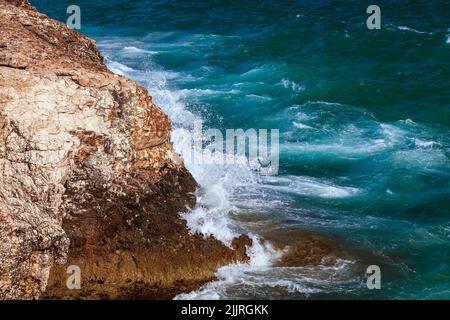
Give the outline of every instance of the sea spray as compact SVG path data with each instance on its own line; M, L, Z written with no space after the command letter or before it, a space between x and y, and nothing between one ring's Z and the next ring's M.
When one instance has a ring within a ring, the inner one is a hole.
M230 215L236 208L229 199L239 186L257 188L259 171L268 174L274 174L278 171L279 151L279 130L272 130L268 139L268 130L252 131L245 131L241 129L230 129L225 132L226 141L216 139L221 133L210 129L204 132L201 118L187 110L183 101L183 90L170 90L167 86L167 73L159 70L153 70L149 73L142 74L133 69L118 62L108 59L108 66L117 73L137 78L146 83L155 101L169 116L173 120L172 141L175 149L183 158L186 166L199 184L199 188L196 193L197 201L196 208L191 208L180 215L186 221L188 227L192 232L214 237L231 247L232 240L241 234L246 232ZM282 252L276 249L267 241L263 242L258 235L250 234L252 244L247 251L251 261L247 264L238 264L222 268L218 272L219 282L210 286L221 286L237 280L237 275L247 271L269 267L275 261L281 257ZM206 287L204 293L192 293L192 297L199 295L206 295L212 298ZM211 144L212 132L216 136ZM224 143L218 147L217 141Z
M258 172L265 175L277 175L279 168L279 129L270 129L226 129L224 135L220 129L210 128L204 130L202 121L196 120L193 125L193 129L177 128L172 140L181 141L183 143L175 143L179 148L176 150L182 155L184 162L187 166L194 165L208 166L209 165L215 165L219 167L232 166L247 167L249 170Z
M154 1L143 1L154 14L148 15L137 6L125 6L114 0L107 6L81 0L85 14L82 31L96 38L103 54L129 68L125 73L149 89L151 94L172 120L174 129L172 139L177 146L184 141L175 142L178 129L192 130L195 120L203 121L208 128L241 128L280 128L280 171L278 176L261 176L243 166L192 165L188 167L201 186L198 191L198 210L189 223L210 233L228 230L220 238L225 241L249 226L258 234L267 224L281 229L290 226L320 233L381 257L399 257L408 263L394 262L395 281L389 281L389 272L384 273L384 289L377 297L365 287L355 293L355 283L334 281L346 268L330 271L330 281L320 268L269 268L236 281L216 294L223 297L298 298L411 298L448 296L448 262L441 253L449 250L449 167L448 58L448 16L445 1L433 1L405 7L402 3L388 4L394 14L388 17L383 32L373 32L364 28L364 10L350 2L342 3L343 10L332 10L333 1L311 1L276 3L265 1L249 10L246 5L232 6L220 2L215 7L192 4L188 6L162 6ZM34 1L51 15L65 14L66 5L55 4L50 7L41 1ZM195 23L205 16L212 17L204 24ZM433 19L424 18L423 12L433 12ZM404 30L393 26L407 26L415 30ZM223 220L223 224L214 224L215 218ZM207 216L210 223L203 223L201 218ZM359 272L352 275L357 283Z
M283 251L275 249L268 241L261 241L258 236L251 234L250 235L253 245L248 249L247 253L250 258L250 262L245 264L241 263L237 263L219 268L216 274L218 280L208 283L198 290L185 294L178 295L175 299L180 300L205 299L210 300L227 298L226 293L227 288L242 282L247 281L251 284L254 280L252 274L258 273L266 271L278 260L282 257Z

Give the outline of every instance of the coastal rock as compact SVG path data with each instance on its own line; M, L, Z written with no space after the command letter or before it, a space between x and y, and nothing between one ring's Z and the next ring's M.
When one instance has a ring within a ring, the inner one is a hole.
M24 0L0 0L0 169L2 178L0 182L0 299L72 298L171 298L176 294L194 289L205 282L214 279L214 273L219 266L248 259L245 251L251 240L245 237L234 240L232 250L215 239L190 234L179 214L187 206L194 207L196 183L173 149L170 141L171 121L153 102L146 90L133 81L114 74L108 70L93 40L38 12ZM81 273L81 288L73 290L66 288L67 268L71 265L79 266Z

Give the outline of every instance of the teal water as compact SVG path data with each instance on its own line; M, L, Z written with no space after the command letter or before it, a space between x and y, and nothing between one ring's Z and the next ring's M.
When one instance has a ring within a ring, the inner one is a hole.
M276 268L270 263L278 254L269 247L252 247L252 265L221 268L218 282L206 286L203 290L180 298L262 298L311 299L332 298L343 299L450 299L450 4L446 1L378 1L382 14L382 29L370 31L365 27L367 3L358 1L335 2L331 1L149 1L37 1L30 1L50 17L65 21L67 5L76 4L81 8L81 32L94 37L111 70L135 79L148 88L156 101L174 121L174 145L180 144L176 129L187 128L197 119L202 119L205 126L224 130L228 128L275 128L280 130L280 171L278 176L260 177L239 167L188 167L202 187L198 196L202 206L185 215L191 228L206 234L212 233L225 242L236 233L244 230L258 236L258 229L306 229L326 236L361 254L353 260L341 260L333 267L301 268ZM382 270L382 289L373 291L365 288L364 269L369 264L379 264Z

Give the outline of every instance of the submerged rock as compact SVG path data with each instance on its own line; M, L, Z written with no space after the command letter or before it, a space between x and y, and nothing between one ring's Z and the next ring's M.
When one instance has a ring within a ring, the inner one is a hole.
M196 183L172 147L170 140L171 124L169 119L153 102L146 90L133 81L109 72L92 40L41 14L23 0L0 0L0 169L2 178L0 182L0 299L72 298L170 298L178 293L191 290L214 278L215 271L219 266L248 259L244 251L251 241L244 237L234 240L234 251L215 239L190 234L178 214L188 206L194 207ZM73 291L66 287L67 269L71 265L79 266L81 273L81 288Z

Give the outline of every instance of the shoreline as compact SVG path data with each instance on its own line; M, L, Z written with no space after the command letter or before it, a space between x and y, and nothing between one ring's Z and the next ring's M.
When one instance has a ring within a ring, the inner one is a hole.
M7 43L12 30L16 29L31 40L26 45L38 48L31 57L23 47L17 61L13 55L18 44L7 44L3 68L7 75L14 78L19 101L36 104L25 92L37 86L44 79L47 90L55 86L57 90L47 91L49 95L71 89L67 104L80 104L68 113L73 115L95 109L95 115L83 116L78 125L87 128L74 130L70 125L56 129L74 137L75 142L62 157L64 171L59 180L51 181L52 169L45 173L50 181L60 188L53 210L54 223L62 229L61 236L71 247L61 249L63 258L59 261L49 261L43 270L37 267L41 283L30 295L28 286L15 293L16 297L50 299L171 299L182 293L190 293L219 280L216 273L219 267L231 267L235 263L250 263L248 251L253 240L243 234L232 241L231 249L215 238L191 233L180 215L187 207L194 208L196 200L193 194L198 186L195 180L175 153L170 142L171 121L154 103L147 91L133 80L112 73L104 64L102 55L97 49L93 40L69 29L63 24L38 13L23 0L24 7L20 9L11 5L1 9L19 16L19 22L4 21ZM327 258L326 265L333 265L337 259L351 255L332 240L300 229L274 231L254 230L262 237L260 245L269 244L284 255L274 262L273 267L289 267L320 266ZM81 269L81 290L69 290L66 285L67 266L76 265ZM107 128L101 130L88 122L93 118ZM126 154L125 159L117 154L115 148ZM24 78L29 82L24 88L20 85ZM54 104L55 109L62 108L63 102ZM6 285L0 293L9 294ZM24 277L31 267L17 276ZM35 231L33 225L27 232ZM10 112L5 119L14 115Z
M247 261L246 246L250 245L248 237L236 238L232 250L215 239L191 234L178 214L196 203L192 195L197 184L174 151L170 139L171 123L167 116L154 104L146 89L131 80L117 75L108 70L93 40L38 12L25 1L2 0L0 4L1 27L0 84L0 150L8 151L0 157L4 178L0 187L0 195L7 201L0 203L1 240L0 299L38 299L44 291L42 298L99 299L127 298L136 294L152 298L165 297L194 288L212 279L218 267L237 261ZM72 291L67 287L68 269L73 263L81 273L81 289Z

